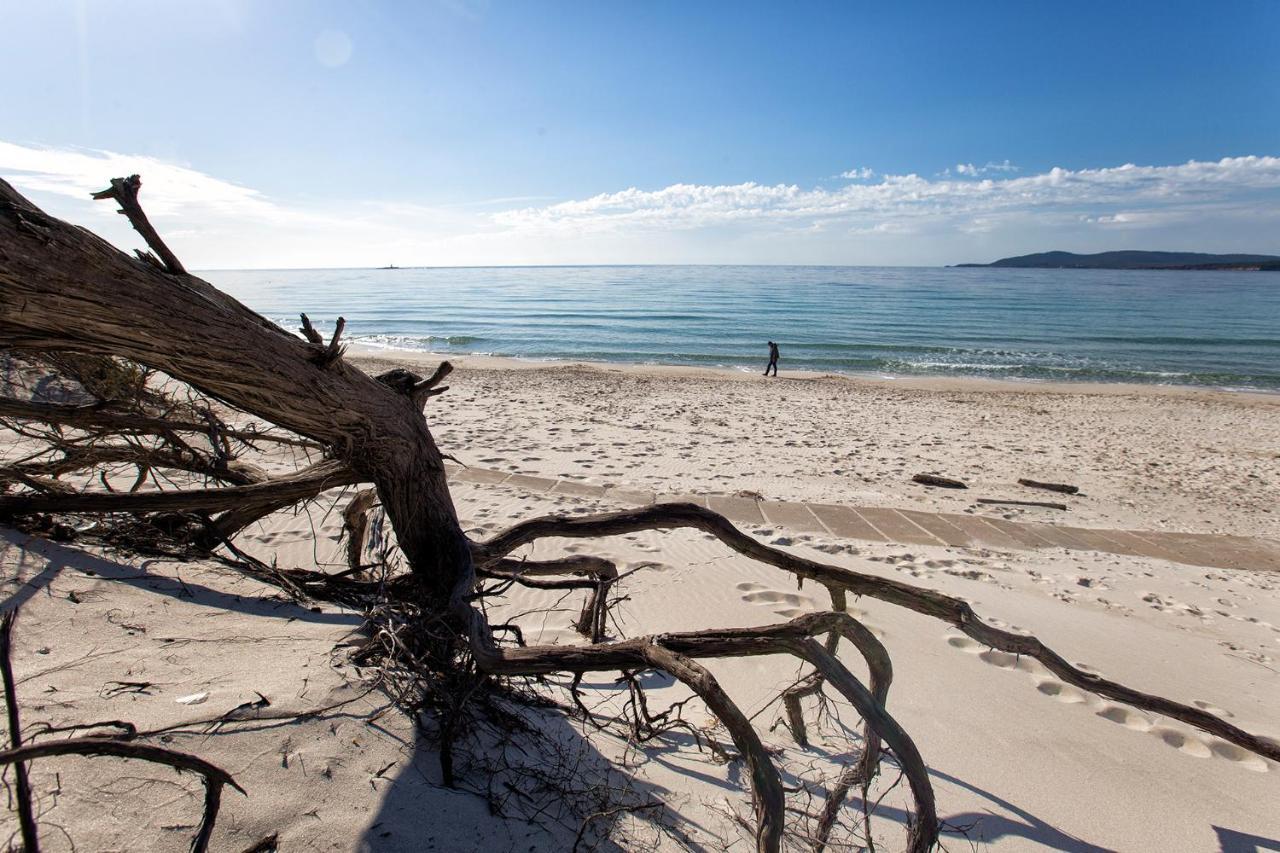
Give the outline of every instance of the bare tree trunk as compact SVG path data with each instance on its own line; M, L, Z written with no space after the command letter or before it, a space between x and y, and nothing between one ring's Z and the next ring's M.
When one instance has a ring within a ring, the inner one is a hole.
M277 327L201 279L126 256L96 236L44 214L4 181L0 183L0 348L36 350L69 350L124 357L164 372L217 399L324 444L362 478L373 482L410 566L426 598L442 609L459 576L470 565L470 553L449 493L441 458L413 393L401 393L337 359L320 366L330 348L301 340Z

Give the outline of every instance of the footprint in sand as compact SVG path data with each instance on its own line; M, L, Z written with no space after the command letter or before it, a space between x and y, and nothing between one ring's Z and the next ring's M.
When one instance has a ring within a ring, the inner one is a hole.
M1228 742L1215 738L1209 738L1208 742L1209 748L1215 757L1225 759L1254 772L1268 772L1269 768L1265 760L1255 754Z
M775 590L753 582L740 582L734 586L741 594L741 599L746 602L763 606L772 606L772 612L785 618L790 619L825 608L816 603L814 599L803 594ZM865 611L849 607L848 614L864 622ZM885 636L883 631L871 625L865 626L876 636L881 638Z
M1138 592L1139 599L1148 604L1150 608L1162 613L1173 615L1188 615L1197 617L1204 621L1212 620L1212 615L1205 613L1196 605L1185 603L1169 597L1163 597L1153 592Z
M976 655L980 653L984 648L980 644L968 637L955 635L946 637L947 643L954 648Z
M1083 704L1088 702L1088 696L1081 690L1071 685L1052 679L1042 679L1037 682L1036 687L1039 692L1056 699L1065 704Z
M825 542L812 545L815 550L830 554L848 554L856 556L861 553L858 548L846 544Z
M1231 712L1209 703L1202 700L1194 700L1193 703L1196 707L1207 712L1223 718L1230 718L1234 716Z
M886 563L892 566L895 570L906 573L916 578L928 578L933 575L934 567L938 566L945 562L949 565L953 564L952 561L922 561L915 555L908 553L881 557L873 556L868 558L873 561Z
M809 609L813 609L813 600L805 595L774 590L755 583L745 582L736 585L737 589L742 592L742 600L755 604L769 605L778 604L787 606L791 608L805 608L797 612L805 612Z
M628 572L640 570L659 572L668 572L674 568L670 564L654 561L633 561L626 563L621 567L623 571Z
M1185 754L1201 758L1208 758L1213 754L1208 745L1197 736L1168 726L1155 726L1149 731L1159 738L1166 744L1177 749Z
M1135 709L1107 702L1073 686L1046 675L1047 671L1037 660L988 648L966 636L946 635L946 642L952 647L977 657L990 665L1006 670L1019 669L1031 674L1038 691L1065 704L1077 704L1095 709L1096 716L1138 732L1149 732L1166 744L1189 756L1200 758L1214 757L1223 759L1255 772L1268 772L1270 768L1264 759L1235 745L1219 739L1164 725L1155 725L1150 717ZM1201 700L1193 703L1203 710L1224 717L1232 717L1231 713ZM1080 669L1096 672L1092 667L1076 664Z
M1145 714L1124 706L1106 704L1102 709L1096 712L1097 716L1124 726L1132 730L1143 732L1150 731L1153 725L1152 721Z
M985 621L993 627L1015 633L1025 634L1029 633L1026 629L1018 625L1006 622L998 618L990 617L986 617Z
M975 569L966 569L948 568L943 570L944 574L965 579L988 582L994 582L994 578L991 574ZM929 561L924 564L931 567L935 564L944 561Z

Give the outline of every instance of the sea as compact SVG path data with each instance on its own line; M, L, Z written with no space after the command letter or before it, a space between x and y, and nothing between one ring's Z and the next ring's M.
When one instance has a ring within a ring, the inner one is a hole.
M325 332L340 315L346 319L344 339L375 348L502 356L541 361L578 361L705 366L763 372L771 339L780 345L781 368L876 376L965 376L1027 381L1137 383L1280 391L1280 272L796 266L542 266L534 267L262 270L212 271L202 275L249 306L293 332L303 311Z

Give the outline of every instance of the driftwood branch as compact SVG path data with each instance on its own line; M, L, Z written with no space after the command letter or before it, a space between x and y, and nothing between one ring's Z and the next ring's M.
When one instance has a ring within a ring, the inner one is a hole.
M99 200L111 198L117 201L121 208L120 213L126 216L133 227L163 263L163 268L168 272L176 275L185 274L186 270L176 256L164 243L158 233L150 223L138 200L138 194L141 184L140 176L135 174L127 178L113 178L109 188L92 194L93 199Z
M194 853L203 853L207 850L220 807L222 787L228 785L241 793L246 793L226 771L198 757L153 745L104 737L82 737L33 743L0 752L0 765L18 764L40 758L64 755L78 755L88 757L104 756L139 760L166 765L182 771L195 773L203 777L205 785L204 815L189 849ZM38 851L38 847L31 846L31 850Z
M100 466L125 463L141 466L189 472L234 485L246 485L265 481L265 475L255 467L233 461L221 461L210 458L204 454L130 445L90 445L65 447L60 458L21 463L0 468L0 478L7 473L32 477L59 476Z
M924 473L920 473L913 476L912 480L917 483L924 485L955 489L968 489L967 485L962 481L942 476Z
M1006 499L978 498L976 502L980 504L993 505L1005 505L1028 506L1054 509L1064 511L1068 510L1068 506L1063 503Z
M316 329L306 314L302 312L300 316L301 324L300 331L315 350L312 360L318 367L327 368L339 359L345 349L339 343L346 324L345 317L337 317L334 334L326 347L323 337Z
M614 562L589 555L578 555L547 561L532 561L505 559L491 560L481 555L477 564L477 572L482 576L506 579L530 588L553 589L568 589L581 588L591 590L579 617L574 624L575 630L595 642L603 641L606 628L608 594L620 577ZM548 581L541 578L568 575L581 579Z
M1019 478L1017 482L1024 486L1074 495L1079 492L1079 486L1059 483L1044 482L1023 478Z
M0 619L0 670L2 674L11 749L18 750L22 748L20 715L10 654L13 626L18 612L14 609L5 612ZM38 835L31 795L31 789L25 761L18 760L14 762L15 782L15 795L24 850L34 853L39 853Z
M415 393L421 393L435 388L452 372L453 368L452 363L443 360L430 377L428 377L415 384L413 389Z
M345 327L346 322L344 317L340 316L336 319L335 329L328 346L318 362L322 367L327 367L336 361L343 353L344 347L340 346L340 339Z
M112 401L83 405L37 403L0 397L0 417L56 425L62 425L89 430L101 430L115 433L134 434L138 433L155 435L170 432L187 432L206 433L209 427L207 422L146 415L114 410ZM229 438L250 442L265 442L313 448L320 447L315 442L286 435L278 435L255 429L224 428L222 433Z
M707 707L725 726L739 751L745 759L750 772L756 818L756 845L758 850L779 850L784 828L784 793L778 772L750 721L724 691L711 673L691 658L677 653L655 642L641 647L643 656L648 664L664 670L687 686L704 701Z
M570 538L613 536L653 529L693 528L711 534L733 550L806 580L813 580L826 586L842 588L853 595L867 595L946 622L980 643L1005 652L1032 657L1064 681L1089 692L1138 708L1176 719L1271 760L1280 761L1280 743L1251 734L1202 709L1143 692L1078 669L1034 636L1009 632L984 622L967 602L936 591L813 561L766 545L742 533L722 516L694 504L660 504L636 510L573 518L548 516L519 523L484 542L482 547L491 553L506 553L538 539L552 536Z
M452 372L453 367L449 361L443 361L430 377L424 378L404 368L395 368L377 376L378 380L410 398L420 410L429 398L442 394L448 390L448 386L440 386L440 382Z
M313 325L306 314L300 314L301 326L300 331L311 344L318 346L322 346L324 342L323 338Z
M232 512L239 516L251 514L260 508L288 506L315 496L327 489L359 482L358 475L340 462L328 460L291 474L247 485L205 489L123 493L93 492L54 495L38 494L0 495L0 517L47 512L82 513L150 512L162 511L181 512Z

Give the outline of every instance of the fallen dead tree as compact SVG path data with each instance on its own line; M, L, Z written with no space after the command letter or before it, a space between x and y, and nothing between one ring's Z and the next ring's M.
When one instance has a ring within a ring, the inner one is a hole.
M289 334L185 270L159 240L136 201L140 181L116 179L105 196L114 198L156 254L130 258L87 232L48 216L0 181L0 349L31 353L70 351L124 359L164 373L224 406L252 415L320 447L326 457L292 474L238 485L120 493L41 490L37 473L17 478L17 491L0 496L0 516L18 518L40 513L109 513L188 512L207 518L213 541L226 541L251 521L337 485L371 483L409 571L379 580L283 570L242 560L242 569L298 594L360 608L377 621L366 656L394 660L414 683L403 691L404 703L435 718L445 781L454 781L454 744L481 697L504 679L606 671L665 670L699 697L727 730L751 780L757 849L776 852L787 828L785 798L778 769L751 722L699 659L772 654L789 654L808 666L808 676L784 697L789 727L798 742L806 739L802 699L830 688L849 702L863 719L862 753L827 796L811 845L822 848L847 791L870 784L886 755L902 770L915 806L906 848L922 852L936 845L939 825L926 765L908 734L886 709L892 672L886 648L844 608L848 595L870 596L940 620L991 648L1035 658L1061 679L1082 689L1187 723L1278 762L1280 746L1196 707L1140 691L1081 670L1032 636L1004 631L982 620L965 601L930 590L805 559L759 543L714 512L689 504L664 504L632 512L531 519L479 542L470 541L458 524L442 460L422 410L449 370L446 365L426 379L400 369L374 379L342 359L341 322L327 343L304 316L302 339ZM702 530L740 554L828 589L833 609L758 628L702 630L605 641L609 592L621 579L613 563L588 556L535 562L511 556L524 546L544 537L597 538L679 526ZM578 646L527 646L514 626L489 624L483 604L511 585L584 590L588 599L577 627L590 641ZM27 411L29 422L99 426L110 411ZM871 677L865 685L837 655L841 639L859 652ZM678 724L638 710L633 731ZM351 530L364 527L353 512Z

